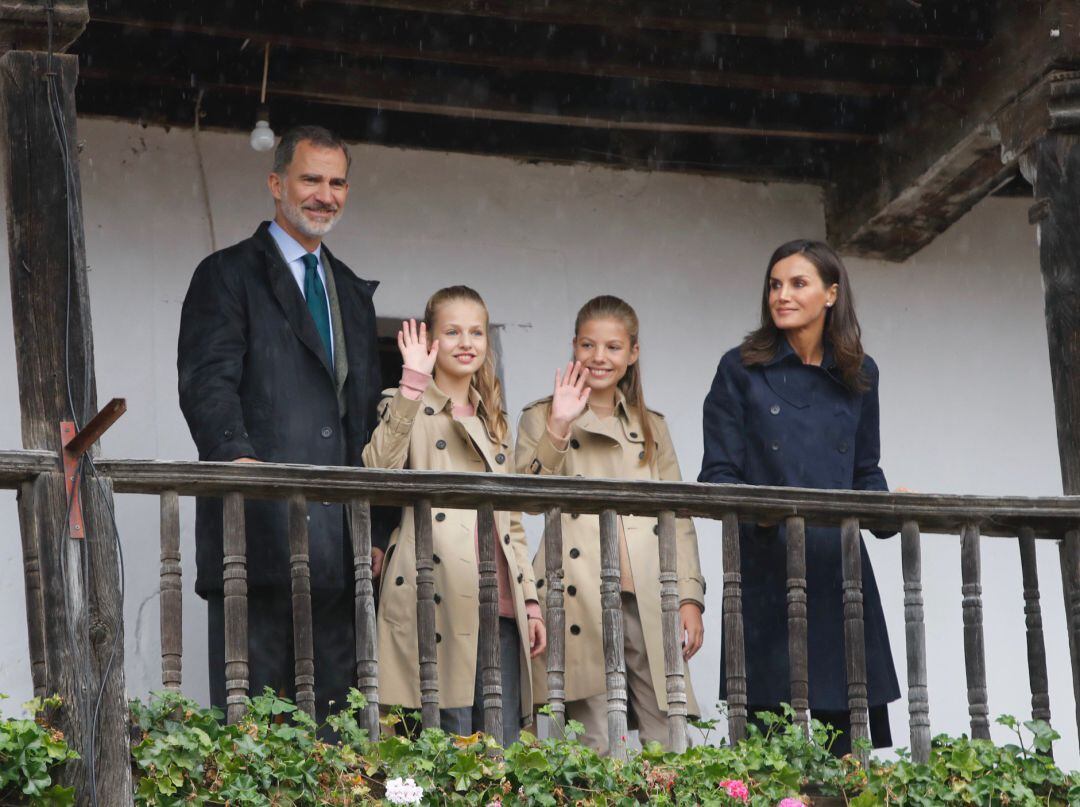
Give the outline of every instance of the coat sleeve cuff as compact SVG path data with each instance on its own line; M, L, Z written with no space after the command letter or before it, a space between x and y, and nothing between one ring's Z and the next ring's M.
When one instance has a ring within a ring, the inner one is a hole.
M529 469L533 474L558 474L561 470L567 455L568 447L559 448L555 444L550 434L545 429L536 446L536 456Z
M704 601L705 591L703 581L699 578L681 578L678 583L679 591L680 605L686 602L692 602L699 606L704 613L705 608Z
M543 615L538 600L529 598L525 603L525 607L527 618L536 619L543 621Z
M386 422L390 432L397 435L406 435L410 433L421 403L420 399L411 399L404 394L403 390L399 388L389 406Z
M228 462L243 458L259 459L254 448L245 435L240 439L233 439L220 443L205 455L205 461Z

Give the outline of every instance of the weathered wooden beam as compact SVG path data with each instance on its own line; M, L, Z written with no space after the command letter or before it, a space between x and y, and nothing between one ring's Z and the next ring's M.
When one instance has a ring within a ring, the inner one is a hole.
M225 494L223 506L223 596L225 657L226 718L230 724L238 722L247 712L246 702L250 691L250 678L248 636L248 588L244 499L240 493Z
M379 730L379 717L377 625L372 577L371 526L370 505L366 499L354 498L349 503L348 515L354 562L355 595L356 671L357 687L367 700L367 705L361 717L361 727L367 730L370 738L377 738Z
M503 739L503 729L498 576L496 552L503 551L495 544L496 528L494 511L490 504L483 504L477 510L478 559L479 575L479 620L480 632L478 644L477 667L481 676L482 689L483 731L502 745Z
M55 451L39 450L2 450L0 454L0 489L20 489L23 483L34 480L39 474L57 470L58 457Z
M0 57L0 137L8 228L8 249L23 446L60 452L59 420L85 421L97 410L89 298L86 278L74 101L77 67L76 57L13 50ZM60 781L75 787L77 804L87 804L95 788L100 804L130 804L132 796L124 680L123 618L116 537L110 515L112 490L107 480L92 478L84 460L80 491L87 541L77 542L68 539L65 483L57 465L34 482L34 519L40 538L40 573L46 619L44 642L47 689L63 698L58 725L82 758L64 767ZM95 728L94 715L100 692L100 708Z
M561 736L565 725L565 631L564 584L562 526L561 508L553 507L546 510L544 531L545 573L543 581L547 588L546 598L547 658L546 678L548 693L548 704L551 709L551 720L556 724L557 736Z
M844 645L847 697L849 706L852 746L860 739L869 740L868 693L865 641L864 600L862 581L861 534L859 519L845 518L841 523L843 589ZM856 755L865 766L870 755L865 751L856 751Z
M627 759L628 694L625 663L624 632L621 592L621 563L619 547L619 517L616 511L607 508L600 513L601 579L602 632L607 701L608 754L617 759Z
M289 498L289 536L291 580L295 698L296 706L315 719L315 671L308 522L308 505L304 496L294 495Z
M687 702L679 606L676 530L676 521L673 512L664 512L658 519L662 630L664 652L665 692L668 706L667 711L669 750L681 754L688 746L687 726Z
M376 41L327 32L325 36L253 26L233 25L198 19L177 18L159 19L134 13L113 13L94 11L92 21L96 24L122 26L126 29L156 31L232 40L276 47L343 54L356 58L379 60L387 59L457 65L523 73L542 73L624 79L725 89L751 90L766 93L791 93L861 97L893 96L906 92L908 84L852 78L753 73L718 65L673 65L662 62L620 58L616 42L606 54L588 59L578 55L491 52L480 47L461 49L445 47L437 40L416 42L391 39Z
M435 579L434 574L431 500L421 499L415 503L413 510L415 530L417 636L422 724L423 728L437 728L440 724L436 612L434 598Z
M802 516L809 525L834 525L846 516L857 516L864 529L899 531L904 521L917 520L928 535L956 535L964 524L977 523L983 536L1004 536L1014 539L1020 528L1028 525L1039 539L1058 539L1080 519L1080 501L1074 497L1000 497L805 489L739 485L711 485L687 482L619 481L524 475L498 475L283 465L98 459L97 467L111 478L117 492L158 495L167 489L194 496L219 496L235 490L250 498L283 498L298 492L323 501L346 502L359 495L389 506L407 506L422 498L444 507L473 508L487 500L498 510L521 510L540 513L558 505L567 513L597 513L610 508L624 515L656 516L668 509L680 517L724 518L728 512L739 512L745 519L778 522L790 516Z
M921 539L919 523L907 520L901 530L902 571L905 595L905 629L908 685L909 719L912 759L918 763L926 763L929 759L931 740L929 711L921 553Z
M1028 114L1030 97L1025 98L1053 68L1080 57L1080 6L1068 0L1025 0L1003 5L995 37L938 88L913 94L907 102L911 111L902 125L888 134L880 147L836 171L826 193L826 222L829 241L847 254L901 261L920 250L1002 182L1014 174L1018 150L1008 141L1030 139L1032 125L1038 126L1046 116ZM1003 129L1020 131L1002 136Z
M165 492L160 498L160 563L159 608L160 639L162 666L162 687L179 692L182 682L182 606L183 594L180 543L179 498L175 492Z
M805 140L829 143L876 144L879 138L876 134L853 131L739 124L706 118L693 111L668 112L653 114L631 109L542 109L534 105L492 93L473 96L462 92L462 83L455 80L429 80L418 86L398 80L387 80L375 71L335 71L335 75L295 82L274 82L274 97L304 100L345 107L461 118L612 131L646 132L656 134L691 134L779 140ZM147 88L190 88L191 78L150 73L87 67L84 71L86 79ZM257 83L210 81L200 84L206 92L258 97L261 89ZM343 72L352 72L350 77L342 78Z
M979 45L979 37L946 33L935 27L934 17L915 6L852 4L836 13L836 7L825 6L816 11L803 5L780 6L748 0L718 4L663 6L645 3L636 8L611 0L584 4L573 0L320 0L328 4L487 18L496 18L561 25L594 26L610 29L632 29L712 33L770 39L793 39L881 46L970 48Z
M1032 711L1032 719L1050 722L1051 717L1047 663L1042 617L1035 538L1026 530L1021 530L1018 540L1021 563L1026 631L1026 640Z
M0 52L11 50L49 51L50 45L54 52L62 52L76 40L85 28L89 20L87 0L53 0L49 3L38 0L0 0Z
M809 736L810 722L809 701L808 645L807 600L807 579L805 543L805 521L800 517L789 517L786 521L787 565L787 606L790 703L795 711L795 723Z
M36 499L37 482L30 480L22 483L18 496L18 507L21 538L29 651L31 664L31 675L34 697L45 698L48 694L46 671L45 626L44 606L41 583L41 556L39 523L37 518L38 506Z
M984 636L981 576L980 536L977 526L967 524L961 532L962 607L963 611L965 664L970 721L972 737L978 739L990 739L988 697L986 678L986 660Z
M723 530L722 556L723 576L722 623L725 663L723 673L726 685L729 742L733 745L746 738L747 714L747 683L741 576L741 553L739 533L739 517L735 510L724 514L722 518Z

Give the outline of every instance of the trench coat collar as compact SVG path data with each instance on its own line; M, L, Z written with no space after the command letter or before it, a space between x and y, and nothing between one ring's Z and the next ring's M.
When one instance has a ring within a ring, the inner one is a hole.
M791 405L801 409L810 405L812 394L808 385L795 381L793 376L789 375L788 368L795 366L803 366L802 362L786 338L782 338L773 358L763 364L763 370L766 381L774 393ZM824 343L823 356L820 368L829 378L843 386L843 381L837 370L834 351L830 342L826 339Z
M483 458L490 470L497 470L500 466L505 467L506 455L488 429L486 419L479 416L482 410L486 411L485 405L476 387L470 387L469 400L477 415L454 420L455 427L463 431ZM436 412L446 411L452 415L452 399L432 381L422 395L422 400L425 406L430 406ZM499 463L496 458L497 453L503 455L503 462Z
M337 375L330 362L301 292L278 246L269 230L269 222L262 222L253 237L266 254L270 286L285 314L286 319L298 338L318 359L337 387ZM324 250L327 260L324 269L329 274L335 261L328 251Z
M621 389L616 388L615 393L614 418L599 418L590 407L578 419L574 425L589 433L604 436L620 442L644 442L643 433L639 419L633 407L629 406L625 395Z

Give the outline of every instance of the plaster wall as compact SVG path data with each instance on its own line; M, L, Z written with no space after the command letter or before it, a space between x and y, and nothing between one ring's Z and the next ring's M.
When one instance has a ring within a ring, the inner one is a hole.
M719 357L755 323L763 264L774 246L794 236L824 236L822 201L818 188L592 168L523 164L506 159L356 146L349 205L329 244L361 276L383 281L375 300L381 317L418 315L428 294L441 285L464 282L481 290L499 324L510 411L548 393L553 371L567 356L574 312L588 297L604 291L622 295L637 307L643 323L643 368L649 405L667 414L685 477L694 478L701 459L700 407ZM850 260L866 347L881 367L883 465L891 484L926 492L1044 495L1061 493L1038 261L1023 199L984 201L942 237L904 265ZM176 400L175 346L180 308L194 265L212 249L191 132L82 119L82 179L100 400L126 396L129 410L103 442L107 456L193 459L195 453ZM965 731L959 542L953 537L926 536L923 548L932 723L935 731ZM130 695L143 695L159 685L157 500L125 495L117 500L126 567L126 674ZM985 538L983 563L990 713L1029 714L1021 584L1016 542ZM249 149L244 135L202 134L202 147L218 247L246 238L272 210L264 182L270 159ZM13 696L3 707L10 713L31 694L14 494L0 491L0 581L9 603L0 622L0 691ZM1039 554L1053 713L1064 739L1057 754L1066 767L1080 766L1056 547L1041 546ZM721 569L719 524L698 523L708 593L705 646L691 666L699 701L713 715L720 654ZM193 505L185 500L181 512L185 583L185 691L205 701L205 607L190 591L194 578ZM899 539L870 542L901 682L905 690L903 601ZM0 447L18 447L20 437L10 310L0 304ZM906 708L902 701L891 709L894 739L906 745ZM0 299L9 299L7 273L0 277Z

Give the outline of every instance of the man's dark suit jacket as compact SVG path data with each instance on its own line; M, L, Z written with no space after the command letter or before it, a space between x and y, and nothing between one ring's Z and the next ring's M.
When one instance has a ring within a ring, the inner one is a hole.
M349 367L343 389L344 415L340 407L336 378L301 292L264 221L252 237L209 256L197 267L182 309L178 353L180 403L202 461L229 461L246 456L263 461L335 466L361 466L361 454L375 423L375 409L381 390L373 294L378 282L362 280L324 248L324 269L334 275ZM290 586L287 502L251 500L245 506L249 586ZM333 590L351 586L353 568L342 506L311 503L309 529L312 588ZM196 521L197 593L222 590L223 525L221 499L198 499ZM378 545L386 536L372 536Z

